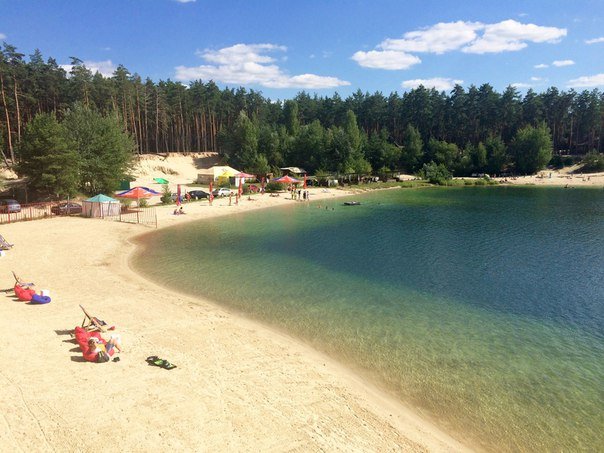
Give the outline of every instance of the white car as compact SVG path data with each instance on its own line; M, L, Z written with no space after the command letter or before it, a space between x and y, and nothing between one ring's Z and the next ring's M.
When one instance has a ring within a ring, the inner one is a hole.
M212 195L215 197L223 197L236 194L235 193L235 192L228 188L220 188L213 190Z

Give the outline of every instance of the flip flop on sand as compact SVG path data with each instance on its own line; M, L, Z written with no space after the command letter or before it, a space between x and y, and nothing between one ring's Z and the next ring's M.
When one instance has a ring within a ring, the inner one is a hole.
M151 356L146 359L146 360L149 365L152 365L160 367L169 370L176 368L177 366L164 359L161 359L156 356Z

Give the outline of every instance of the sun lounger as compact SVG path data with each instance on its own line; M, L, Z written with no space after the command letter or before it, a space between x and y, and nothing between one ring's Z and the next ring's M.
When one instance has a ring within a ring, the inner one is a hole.
M98 331L105 332L109 329L106 322L96 317L90 315L82 305L79 305L83 312L85 316L81 327L90 332L94 331Z
M8 250L14 246L14 244L10 244L1 234L0 237L0 250Z
M17 284L22 287L25 288L27 288L36 285L32 282L24 282L21 278L16 275L14 271L12 271L14 277Z

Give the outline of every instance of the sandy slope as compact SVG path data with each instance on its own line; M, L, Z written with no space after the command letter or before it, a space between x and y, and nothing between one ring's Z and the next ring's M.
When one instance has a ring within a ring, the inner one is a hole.
M459 451L465 448L416 415L316 351L283 334L229 312L208 302L163 289L135 274L127 264L133 246L128 239L151 228L84 218L56 218L0 226L0 232L17 245L0 260L0 288L10 288L14 282L10 270L36 283L38 289L50 289L53 300L49 305L33 306L14 301L11 293L0 294L0 330L3 334L0 350L0 451L440 451ZM117 326L126 346L120 362L100 364L84 362L69 333L84 318L77 304L82 304L92 313ZM266 195L249 202L245 197L238 206L228 206L228 200L217 200L211 208L206 202L188 204L186 216L174 216L170 207L157 208L159 228L177 223L292 202L283 196L275 198ZM179 366L170 371L147 365L145 358L151 355L163 356ZM316 190L311 197L333 197L342 193Z

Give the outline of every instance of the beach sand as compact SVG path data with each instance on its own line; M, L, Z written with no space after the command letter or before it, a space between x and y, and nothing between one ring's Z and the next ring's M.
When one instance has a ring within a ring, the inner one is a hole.
M103 220L72 217L0 225L0 233L16 246L0 258L0 289L14 286L13 270L26 281L34 280L37 290L48 289L53 301L46 305L28 305L14 300L12 291L0 294L0 330L3 334L0 350L0 451L428 451L463 451L468 449L428 421L334 361L284 333L245 318L212 303L162 288L134 272L127 261L135 248L131 240L136 235L152 232L154 228ZM85 362L70 333L84 319L79 304L120 332L125 348L120 361L101 364ZM210 208L206 201L184 205L187 215L173 216L173 206L156 207L159 229L185 222L294 202L285 193L278 197L254 195L252 202L244 196L239 205L229 206L228 199L217 199ZM213 159L209 155L154 157L145 161L134 184L162 190L151 177L167 177L172 190L193 180L199 167ZM144 359L154 354L177 365L172 371L148 365ZM311 200L347 195L349 191L311 189ZM592 177L591 185L602 184Z
M560 170L544 170L534 175L514 177L498 178L493 178L503 185L524 185L547 186L561 186L570 188L579 187L595 187L604 188L604 172L594 173L581 173L578 165Z
M48 289L53 301L46 305L29 305L14 300L12 291L0 295L0 329L3 333L0 375L0 451L455 451L462 451L466 448L413 412L330 359L289 336L210 303L160 287L131 271L127 260L135 248L130 239L154 228L103 220L72 217L15 223L1 226L0 233L16 246L0 258L0 288L12 288L14 281L11 271L28 281L35 281L37 290ZM80 304L120 332L125 348L120 361L101 364L86 362L70 334L83 320ZM174 216L172 207L157 207L158 228L198 219L295 202L281 197L255 196L253 202L244 197L238 205L228 206L228 199L186 204L187 215ZM144 359L154 354L177 365L172 371L148 365ZM312 199L336 197L346 192L312 190Z

